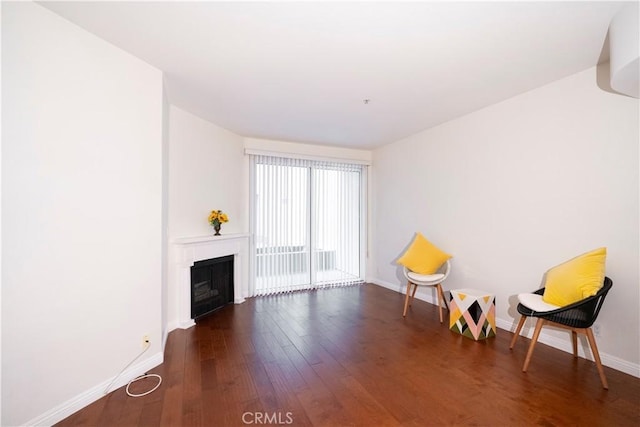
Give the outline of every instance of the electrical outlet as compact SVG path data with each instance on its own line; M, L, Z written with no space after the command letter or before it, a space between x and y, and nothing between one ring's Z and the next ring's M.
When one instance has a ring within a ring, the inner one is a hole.
M149 346L150 344L150 339L148 335L144 335L142 339L142 347L144 348Z
M592 327L595 336L598 337L602 336L601 335L601 328L599 324L593 324L593 329Z

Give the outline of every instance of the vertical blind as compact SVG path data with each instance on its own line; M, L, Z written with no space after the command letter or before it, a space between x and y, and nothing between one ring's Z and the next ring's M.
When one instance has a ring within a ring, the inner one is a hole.
M252 155L252 204L251 208L253 243L252 269L254 294L261 295L298 290L363 283L363 242L364 190L365 177L363 165Z

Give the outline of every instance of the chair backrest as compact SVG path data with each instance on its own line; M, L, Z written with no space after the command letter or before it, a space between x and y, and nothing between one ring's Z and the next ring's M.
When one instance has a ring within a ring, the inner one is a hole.
M591 327L597 318L606 296L612 286L612 281L609 277L605 277L602 288L593 296L586 298L563 309L555 310L547 315L541 314L538 316L553 322L571 327L580 328L586 328Z
M592 316L593 319L592 324L596 320L605 298L607 294L612 287L612 281L609 277L605 277L603 286L594 297L597 301L595 309Z

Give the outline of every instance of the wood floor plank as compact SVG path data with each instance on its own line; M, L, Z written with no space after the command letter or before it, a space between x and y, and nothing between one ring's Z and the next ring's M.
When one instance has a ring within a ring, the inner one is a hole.
M145 405L142 399L127 399L125 403L119 419L117 424L125 426L126 425L134 426L139 425L143 410Z
M261 404L262 409L267 412L273 412L278 411L281 407L275 392L274 387L268 375L262 362L258 360L253 360L245 365L248 372L256 389L256 394Z
M204 422L203 406L202 399L199 397L194 399L184 401L183 406L182 419L179 425L186 426L195 427L208 426Z
M227 417L230 412L230 408L227 405L224 398L218 390L205 389L202 393L202 418L205 426L223 426L230 425L228 426L239 425L239 423L231 424L226 421ZM233 416L237 415L235 412Z
M162 408L164 404L164 400L158 400L145 405L140 416L138 427L155 427L160 425L161 423ZM164 393L159 393L163 396L164 396Z
M277 412L284 413L287 419L292 419L296 426L308 426L312 425L296 395L296 391L300 391L304 389L296 389L295 384L290 381L288 376L283 373L279 364L271 363L265 363L265 369L274 388L274 391L280 404Z
M160 426L167 427L181 425L183 412L183 385L177 384L167 388L164 392L163 404L160 419Z
M313 365L313 369L319 376L327 387L340 403L343 408L343 412L356 422L365 425L375 426L380 425L392 425L397 424L397 420L387 411L382 407L371 403L374 399L371 400L363 399L368 394L355 395L353 389L346 386L350 382L356 382L353 377L345 376L344 372L337 371L324 363Z
M56 424L56 426L62 427L75 426L96 426L107 401L107 397L105 396L82 409Z
M294 426L322 426L537 425L640 426L640 379L604 366L610 389L603 391L595 363L538 343L527 373L521 372L529 341L523 336L510 351L511 333L499 329L496 337L477 342L450 331L445 324L439 324L437 307L415 299L406 317L402 317L403 295L374 285L357 286L253 298L240 305L229 305L197 321L195 328L171 331L166 344L164 363L153 370L164 377L160 388L146 397L131 398L120 388L62 421L57 426L213 426L274 425L291 418Z

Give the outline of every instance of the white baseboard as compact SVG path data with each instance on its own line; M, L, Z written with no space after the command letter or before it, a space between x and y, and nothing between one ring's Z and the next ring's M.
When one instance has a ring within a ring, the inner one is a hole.
M178 327L178 328L183 329L188 329L195 325L195 321L191 319L188 321L179 322Z
M192 319L187 320L189 321L173 321L168 323L166 327L167 329L167 335L174 330L179 329L188 329L195 325L196 324L194 320Z
M51 426L57 423L83 408L105 396L104 391L114 378L112 377L84 392L31 420L23 424L30 426ZM152 356L132 366L122 373L118 379L110 388L111 392L127 384L130 380L139 376L160 365L163 361L163 352L158 352Z
M172 331L179 328L179 323L177 320L173 320L175 321L168 322L166 326L167 336Z
M388 282L377 279L370 279L366 282L370 283L389 289L400 293L405 294L405 289L407 287L400 284ZM421 300L420 295L415 295Z
M606 353L600 352L600 357L603 365L636 377L640 378L640 365L619 358ZM564 339L545 333L544 327L537 341L568 353L572 353L571 339ZM405 295L405 286L384 281L377 279L373 279L368 282L400 293ZM517 319L508 320L496 318L496 327L513 333L517 324ZM436 305L437 301L435 295L435 291L433 294L417 292L414 298ZM533 327L529 325L528 320L520 335L530 339L533 333ZM585 354L585 348L579 344L578 355L589 360L593 360L590 351Z

